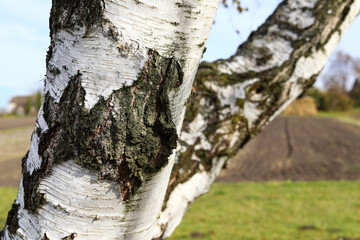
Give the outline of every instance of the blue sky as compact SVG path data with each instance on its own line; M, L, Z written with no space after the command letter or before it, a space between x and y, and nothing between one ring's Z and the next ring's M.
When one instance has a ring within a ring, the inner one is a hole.
M45 71L45 58L49 43L49 37L48 23L49 13L51 5L51 1L47 0L0 0L0 85L0 108L6 106L10 98L14 95L26 95L40 89L43 85L41 81L44 77Z
M250 10L239 15L234 8L228 9L221 7L218 10L214 25L211 31L206 45L208 49L203 58L208 61L212 61L221 58L226 58L234 54L239 44L247 39L248 35L264 22L268 16L272 13L281 0L241 0L241 2L244 6L249 8ZM336 50L335 51L341 50L354 56L360 58L360 31L359 33L360 25L360 17L357 17L343 37ZM240 30L240 34L236 34L236 29Z
M41 89L43 85L42 80L45 74L45 58L49 43L49 36L48 21L51 4L51 0L0 0L0 101L0 108L5 107L12 96L17 95L26 95ZM261 0L242 0L243 6L248 7L249 11L239 15L234 8L227 9L220 7L212 30L206 44L208 49L204 56L204 60L211 61L221 58L227 58L235 52L239 44L247 38L251 31L255 30L271 13L281 0L274 0L269 1ZM352 54L353 56L360 57L360 35L357 30L360 29L360 18L358 17L343 38L337 49ZM236 34L236 30L240 30L240 34Z

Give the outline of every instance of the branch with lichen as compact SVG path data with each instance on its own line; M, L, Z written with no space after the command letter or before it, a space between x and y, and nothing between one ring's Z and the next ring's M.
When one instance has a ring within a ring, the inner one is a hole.
M188 105L182 132L177 150L177 162L173 170L168 187L163 210L160 220L165 229L164 238L168 237L180 222L182 215L193 200L207 192L215 177L226 164L248 141L259 133L263 127L278 115L294 100L312 85L345 31L360 11L360 0L332 1L322 0L300 1L283 1L275 11L257 31L253 32L247 41L240 45L236 53L228 59L220 60L210 63L205 62L201 63L194 83L197 93Z

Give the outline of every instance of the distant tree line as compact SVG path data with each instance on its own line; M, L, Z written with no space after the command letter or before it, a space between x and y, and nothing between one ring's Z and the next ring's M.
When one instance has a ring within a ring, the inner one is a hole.
M316 103L317 109L321 111L345 111L355 107L360 107L360 60L352 57L348 54L342 52L338 52L335 57L330 63L328 70L323 76L321 80L324 82L325 91L321 91L314 87L308 90L307 94L315 99ZM355 79L355 80L349 90L349 85L350 81Z

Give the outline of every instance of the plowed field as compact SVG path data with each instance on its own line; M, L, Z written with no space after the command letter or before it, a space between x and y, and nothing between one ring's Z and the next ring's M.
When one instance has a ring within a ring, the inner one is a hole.
M279 117L271 123L255 138L246 145L228 165L226 170L223 171L217 180L229 182L246 181L292 180L296 181L301 180L309 181L314 180L360 179L360 127L347 124L329 118L307 117Z

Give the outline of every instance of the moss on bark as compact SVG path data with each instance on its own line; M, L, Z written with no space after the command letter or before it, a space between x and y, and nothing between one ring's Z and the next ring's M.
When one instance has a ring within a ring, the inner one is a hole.
M99 179L113 180L119 183L123 200L129 200L146 178L159 171L167 164L168 158L176 146L177 138L176 129L171 116L170 101L168 97L169 91L176 91L182 83L183 73L179 64L175 59L162 57L157 52L150 50L148 61L136 81L132 86L120 88L112 93L108 99L100 98L93 108L89 110L85 109L84 104L86 92L81 85L81 72L71 78L58 104L48 93L45 97L44 108L44 118L50 128L40 135L40 140L38 152L42 159L41 167L30 175L26 168L27 156L23 162L23 179L25 198L25 208L34 212L46 200L37 190L40 181L50 173L54 165L72 159L76 160L81 166L98 172Z
M332 35L339 30L341 25L349 12L349 8L354 0L339 1L333 0L329 1L321 0L317 4L314 9L304 8L300 11L312 11L315 18L315 23L308 27L303 29L281 17L289 8L289 3L285 1L281 3L277 9L257 31L253 32L247 41L239 47L235 55L226 60L219 60L212 63L205 62L201 63L194 83L197 93L188 105L183 126L183 131L187 131L188 126L200 113L207 123L204 134L213 147L210 151L201 148L195 151L194 147L199 141L190 146L185 143L181 143L188 148L179 158L179 162L175 164L167 193L167 197L178 183L185 182L200 169L191 167L194 160L190 157L194 154L201 160L201 164L207 171L212 168L212 158L226 156L230 158L250 139L261 131L264 126L279 108L289 99L290 93L287 87L287 82L294 72L298 60L302 57L309 57L316 51L321 51ZM289 42L293 49L288 59L280 65L261 71L245 71L241 73L223 74L218 71L218 66L227 62L231 62L238 56L254 62L258 66L265 66L273 58L273 54L266 46L259 47L253 42L266 37L270 38L277 37ZM245 88L245 99L236 99L236 106L241 109L236 112L232 112L219 117L219 112L229 110L230 106L221 106L217 94L207 87L205 83L212 83L220 87L226 87L247 81L253 79L260 79ZM255 103L260 113L250 129L247 119L243 115L245 102ZM307 90L315 81L317 74L307 79L298 79L298 84L302 85L303 91ZM229 132L223 135L215 133L223 124L227 124ZM232 147L229 146L229 140L234 132L238 132L237 141L232 143ZM277 25L276 36L269 30ZM206 102L211 104L200 105L200 101ZM326 28L326 34L322 34ZM290 36L297 36L296 39ZM209 111L210 106L214 107Z

